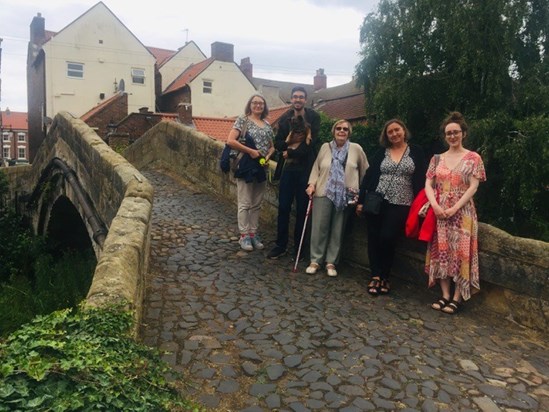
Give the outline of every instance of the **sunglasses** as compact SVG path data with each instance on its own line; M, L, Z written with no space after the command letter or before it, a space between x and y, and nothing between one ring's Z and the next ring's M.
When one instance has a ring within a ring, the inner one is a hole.
M349 128L348 127L344 127L338 126L334 129L337 131L343 131L348 132L349 130Z

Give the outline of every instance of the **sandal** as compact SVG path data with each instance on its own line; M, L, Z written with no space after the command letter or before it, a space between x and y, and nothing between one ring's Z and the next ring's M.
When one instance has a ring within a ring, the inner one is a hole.
M333 277L337 276L337 271L334 264L329 263L329 264L326 265L327 275L331 277Z
M368 285L368 293L375 296L379 295L380 291L381 281L379 277L373 277Z
M456 314L459 310L461 305L460 302L453 300L452 300L443 308L440 310L443 312L451 315Z
M443 297L437 301L431 304L431 308L438 311L442 310L443 308L447 306L450 302L449 300Z
M320 266L319 264L315 262L311 262L309 266L306 269L306 273L311 275L316 274L316 273Z
M381 280L381 284L379 289L379 293L384 295L389 293L390 291L390 285L388 281L384 279L385 280Z

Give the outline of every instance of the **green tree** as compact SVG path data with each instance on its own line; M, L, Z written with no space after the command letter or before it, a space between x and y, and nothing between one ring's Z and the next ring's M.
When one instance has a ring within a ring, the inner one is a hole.
M357 67L358 82L365 88L367 99L367 111L385 119L397 115L403 118L411 128L424 133L435 130L443 115L450 110L459 110L474 118L481 118L498 110L513 110L532 97L516 93L521 79L534 74L533 83L538 84L547 79L546 65L548 20L548 3L544 1L508 0L463 0L452 2L441 2L434 0L380 0L377 12L366 15L360 34L362 60ZM527 104L529 109L542 114L543 104Z
M528 227L528 235L549 240L547 214L542 206L547 199L548 181L546 165L549 161L547 150L547 129L543 129L549 112L549 3L545 0L460 0L453 2L441 2L434 0L380 0L377 11L365 17L360 34L362 60L356 67L358 83L365 88L367 112L380 123L392 117L401 117L428 154L434 151L431 146L440 143L438 126L449 110L458 110L465 114L472 127L468 144L470 149L480 151L485 161L489 179L479 194L479 214L483 220L524 236L524 228Z

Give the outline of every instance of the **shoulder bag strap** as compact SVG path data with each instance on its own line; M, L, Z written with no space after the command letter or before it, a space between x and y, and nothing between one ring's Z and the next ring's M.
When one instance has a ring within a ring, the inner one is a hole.
M245 138L247 131L248 122L248 118L249 117L245 116L244 124L240 133L239 139L239 142L245 145ZM243 156L245 152L239 151L235 159L235 168Z
M240 133L239 140L242 144L245 144L245 137L247 132L248 126L248 118L246 115L244 118L244 124Z

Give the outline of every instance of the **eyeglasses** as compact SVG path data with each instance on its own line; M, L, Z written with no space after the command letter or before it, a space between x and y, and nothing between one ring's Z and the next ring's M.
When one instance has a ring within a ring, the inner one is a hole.
M304 100L306 99L305 95L292 95L292 99L300 100Z
M342 127L339 126L335 127L336 132L337 131L341 131L348 132L349 130L349 128L347 127Z
M252 100L251 105L258 106L264 106L264 102L253 101Z
M445 136L448 137L456 136L463 132L461 131L463 130L452 130L454 131L449 131L445 132Z

